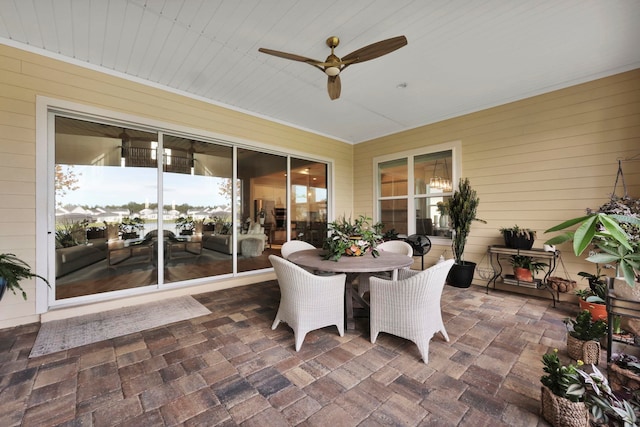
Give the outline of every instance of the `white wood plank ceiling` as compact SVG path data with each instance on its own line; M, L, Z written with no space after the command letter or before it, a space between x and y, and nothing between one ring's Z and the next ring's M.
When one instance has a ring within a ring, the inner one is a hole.
M602 77L640 67L640 0L393 0L261 0L0 0L0 42L118 75L122 75L352 143L356 143ZM342 73L342 96L332 102L327 95L327 77L309 65L259 53L259 46L322 60L330 53L324 41L334 34L342 40L335 53L340 57L370 43L405 34L409 45L380 58L351 66Z

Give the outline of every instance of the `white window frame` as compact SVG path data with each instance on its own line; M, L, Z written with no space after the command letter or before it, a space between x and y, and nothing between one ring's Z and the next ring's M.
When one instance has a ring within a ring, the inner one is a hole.
M453 191L457 190L457 185L462 173L462 143L458 140L435 145L431 145L411 150L375 157L373 160L373 200L375 201L374 218L374 222L380 221L381 201L392 200L407 200L407 225L408 235L416 233L415 189L414 162L415 157L438 152L451 151L452 155L452 177ZM379 169L381 163L402 159L407 159L407 194L400 196L388 196L384 197L380 196ZM450 245L452 239L438 236L428 236L433 245Z

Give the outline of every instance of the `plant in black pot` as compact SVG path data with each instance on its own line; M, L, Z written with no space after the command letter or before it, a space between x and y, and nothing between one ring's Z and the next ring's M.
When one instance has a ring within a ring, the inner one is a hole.
M536 232L533 230L519 227L517 224L512 227L506 227L500 228L500 231L503 235L505 244L508 248L530 250L533 246L536 236Z
M464 260L464 251L468 235L469 235L472 221L487 222L477 218L477 208L479 204L479 198L475 190L472 189L468 178L459 179L458 189L453 194L448 203L451 228L453 232L452 241L452 249L455 260L455 263L449 273L447 280L448 284L456 287L467 288L471 285L475 269L476 264L472 262Z
M0 255L0 300L1 300L6 289L10 290L15 294L17 294L16 290L20 291L24 299L27 300L26 293L20 285L19 281L35 277L43 280L49 285L48 281L43 277L32 272L30 267L27 263L16 257L16 254L5 253Z

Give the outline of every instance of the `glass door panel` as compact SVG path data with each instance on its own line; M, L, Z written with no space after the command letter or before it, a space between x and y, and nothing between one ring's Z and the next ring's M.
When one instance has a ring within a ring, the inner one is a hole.
M157 203L157 163L152 160L155 152L151 147L157 140L156 133L57 116L55 120L55 249L55 288L56 300L157 284L157 248L148 234L157 228L157 217L144 210Z
M246 149L237 149L237 168L239 203L236 232L237 241L238 267L238 272L267 268L272 268L267 256L272 253L279 253L280 245L287 240L287 196L286 185L287 157L259 152Z
M290 194L292 237L295 232L295 239L307 241L318 248L322 247L327 227L327 164L301 159L291 158L291 185Z
M163 138L163 200L165 208L163 214L164 282L168 283L224 274L229 274L233 272L231 245L232 237L231 229L232 217L230 184L232 177L232 147L203 142L165 134Z

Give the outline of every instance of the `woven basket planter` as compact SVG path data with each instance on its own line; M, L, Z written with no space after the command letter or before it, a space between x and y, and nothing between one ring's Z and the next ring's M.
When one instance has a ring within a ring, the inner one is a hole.
M614 363L610 363L608 372L610 385L613 391L621 392L622 391L632 391L640 389L640 376L629 370L623 368Z
M567 352L570 357L575 360L581 360L586 364L591 364L598 365L600 358L600 343L597 341L582 341L568 334L567 335Z
M555 395L550 389L543 385L541 388L541 414L545 420L555 427L587 427L589 424L589 412L584 402L573 402L565 398Z

